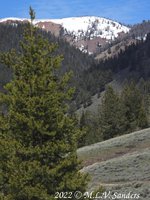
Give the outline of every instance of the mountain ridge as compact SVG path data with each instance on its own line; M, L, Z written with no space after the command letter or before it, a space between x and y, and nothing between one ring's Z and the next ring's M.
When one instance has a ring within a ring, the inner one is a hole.
M49 31L55 35L56 36L60 36L66 39L70 44L75 46L81 50L83 52L91 54L95 53L97 48L101 48L100 47L105 45L105 44L115 40L116 38L122 34L128 33L130 29L129 27L125 26L120 23L106 18L93 16L84 16L80 17L71 17L59 19L37 19L33 21L33 24L38 27L47 31ZM0 23L7 23L15 25L20 22L24 23L30 20L26 18L19 18L9 17L11 18L6 18L0 19Z

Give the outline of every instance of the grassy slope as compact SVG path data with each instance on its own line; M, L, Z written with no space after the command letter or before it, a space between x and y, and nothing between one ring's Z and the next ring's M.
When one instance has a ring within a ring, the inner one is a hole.
M150 200L150 128L144 130L135 132L130 134L114 138L104 142L98 143L78 149L78 157L83 160L84 167L81 171L88 172L91 176L91 181L89 185L89 189L91 190L101 185L105 186L107 190L122 192L126 193L130 191L136 193L140 193L140 200Z

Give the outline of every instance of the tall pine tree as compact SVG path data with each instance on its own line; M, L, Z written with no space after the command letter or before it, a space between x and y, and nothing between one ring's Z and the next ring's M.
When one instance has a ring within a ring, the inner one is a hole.
M125 116L127 123L126 130L131 131L135 130L139 128L146 128L148 125L148 121L146 113L144 106L144 100L140 91L134 82L132 82L124 86L121 97L122 102L125 107Z
M111 138L117 135L123 134L123 133L125 130L125 125L124 110L120 100L119 95L115 93L115 92L111 86L108 86L106 89L99 111L99 122L101 129L100 131L102 135L103 134L103 140Z
M19 53L12 49L9 53L0 53L0 61L4 64L12 69L13 73L13 80L5 86L6 93L0 93L0 105L6 109L1 109L0 122L0 134L1 140L0 145L0 155L1 163L0 170L1 174L0 179L0 197L6 200L49 200L53 199L56 192L69 191L73 192L77 190L84 191L87 183L87 175L81 174L76 152L77 146L77 142L81 133L77 125L75 120L70 117L67 113L68 108L66 103L73 93L73 89L68 87L68 82L71 74L67 73L61 77L58 74L62 59L62 56L57 56L55 52L56 48L56 44L49 44L48 40L44 39L36 33L36 28L32 25L35 15L34 11L30 8L31 23L28 24L25 32L23 41L21 43Z

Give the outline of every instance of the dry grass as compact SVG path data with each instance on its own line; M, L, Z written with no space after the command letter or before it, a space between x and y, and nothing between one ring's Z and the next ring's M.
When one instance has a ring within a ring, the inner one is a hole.
M84 169L83 167L82 172L88 172L91 176L91 181L89 184L89 190L95 189L100 185L105 186L107 190L122 192L135 192L140 194L140 200L150 200L150 128L144 130L135 132L130 134L114 138L104 142L99 143L78 149L78 157L83 160Z

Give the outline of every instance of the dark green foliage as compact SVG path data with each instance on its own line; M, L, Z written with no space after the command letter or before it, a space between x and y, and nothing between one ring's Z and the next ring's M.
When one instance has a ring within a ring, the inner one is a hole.
M125 48L125 51L120 51L120 53L116 56L100 62L99 65L102 68L112 70L113 73L118 73L124 69L128 69L129 71L129 72L126 77L127 79L138 80L142 77L147 80L150 76L150 63L149 59L150 53L150 34L148 34L146 39L145 41L141 40L137 40L136 44L134 43L129 46Z
M90 112L86 111L85 113L83 112L80 119L80 126L81 130L84 130L85 132L83 136L81 138L79 142L79 147L82 146L84 146L92 144L102 140L103 139L101 134L99 120L98 121L98 116L95 115Z
M137 121L138 127L143 128L149 127L148 126L148 119L146 113L146 111L143 105L141 103L141 107L140 107Z
M138 86L139 84L139 89L141 93L143 99L144 109L146 112L147 117L148 115L148 120L150 123L150 81L144 81L143 77L142 80L141 78L139 82Z
M142 128L147 127L148 125L148 120L146 115L146 111L144 108L144 100L141 94L139 89L137 87L132 81L130 84L125 86L123 91L122 94L122 101L125 107L125 117L127 120L128 121L126 129L131 131L136 129L137 127Z
M70 100L74 90L67 85L70 78L70 73L66 73L62 76L58 76L62 59L62 56L56 55L56 44L50 44L48 40L44 39L37 33L36 29L29 23L25 32L23 41L21 42L19 51L12 50L8 53L0 53L0 60L1 62L12 69L13 73L13 79L5 87L6 93L0 93L0 105L7 108L5 114L1 108L0 123L0 170L1 174L0 179L0 197L8 200L49 200L54 199L55 192L70 191L85 191L87 180L87 175L84 175L79 172L80 168L76 152L78 139L80 138L81 132L77 126L77 122L67 114L68 107L66 103ZM34 11L30 8L31 20L34 20Z
M119 94L116 93L111 86L107 87L101 103L99 109L98 114L93 114L89 112L82 113L81 117L80 122L81 129L86 127L86 133L82 139L82 143L79 144L83 146L104 140L108 139L137 130L141 129L146 128L150 125L150 91L149 82L145 82L144 80L137 86L132 82L125 85L122 92Z
M121 102L118 94L116 94L111 86L108 86L104 95L101 106L100 107L99 116L100 116L99 118L101 130L103 137L104 140L107 139L111 138L117 135L122 134L125 130L125 121L124 112L124 108Z
M148 127L148 118L146 113L146 109L144 107L144 99L140 91L136 85L132 82L126 85L125 85L123 90L120 95L116 94L115 93L111 87L107 87L101 106L99 113L100 111L100 119L101 131L103 135L103 140L108 139L113 137L117 135L120 135L134 131L134 130Z

